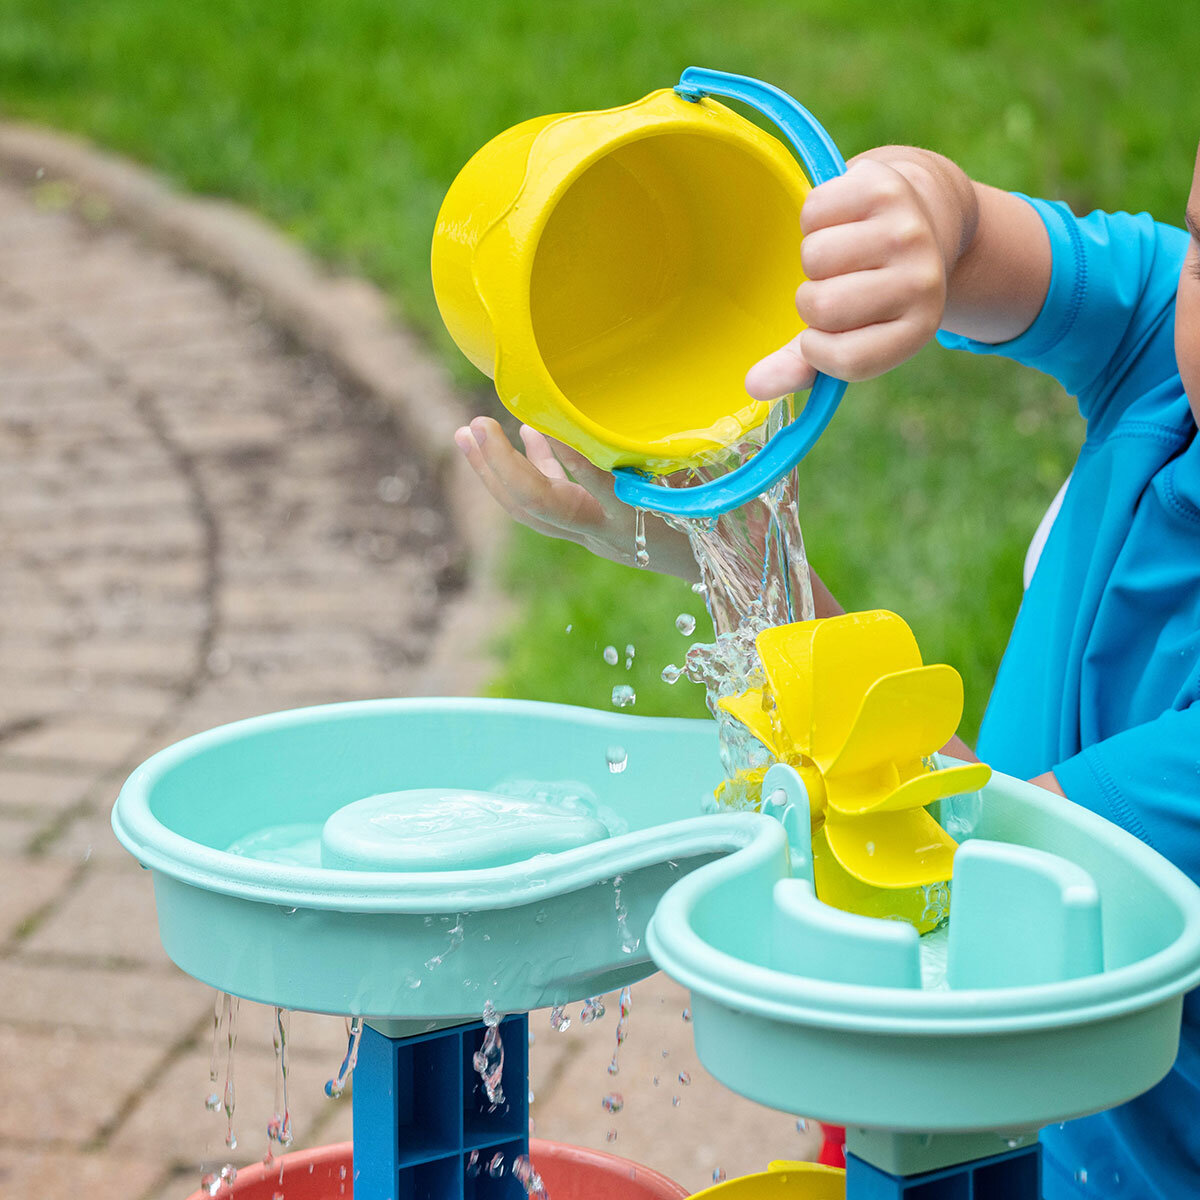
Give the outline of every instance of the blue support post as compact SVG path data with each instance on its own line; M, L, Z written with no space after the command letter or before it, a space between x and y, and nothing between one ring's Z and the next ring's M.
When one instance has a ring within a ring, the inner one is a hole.
M512 1174L514 1160L528 1153L528 1018L521 1015L507 1018L499 1026L505 1056L502 1086L505 1103L491 1105L473 1065L474 1053L481 1047L487 1028L480 1022L408 1038L389 1038L367 1025L363 1031L353 1080L354 1200L524 1200L526 1190ZM488 1168L498 1155L503 1169L496 1175Z
M851 1154L846 1155L846 1200L1041 1200L1041 1144L1036 1142L1005 1153L915 1175L901 1176L888 1173Z

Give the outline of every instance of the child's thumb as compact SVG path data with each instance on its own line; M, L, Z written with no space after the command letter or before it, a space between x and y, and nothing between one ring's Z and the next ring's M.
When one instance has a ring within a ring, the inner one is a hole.
M750 396L757 400L766 401L791 393L808 389L815 379L816 371L805 359L800 349L798 337L785 346L763 358L750 369L745 378L745 389Z

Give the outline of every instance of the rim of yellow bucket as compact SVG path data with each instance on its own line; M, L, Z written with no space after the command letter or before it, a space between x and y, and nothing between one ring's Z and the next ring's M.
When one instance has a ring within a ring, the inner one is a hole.
M755 157L794 197L797 215L811 186L802 166L783 143L724 105L708 99L695 102L666 87L618 108L566 114L552 120L536 135L529 149L523 180L512 201L480 237L471 264L472 282L493 328L497 393L521 406L520 417L543 432L569 443L600 467L633 466L654 471L681 469L718 454L730 444L709 430L679 432L651 441L630 437L602 425L578 409L559 388L540 354L528 300L534 263L545 226L560 199L593 164L622 146L671 132L688 131L733 145ZM766 421L770 405L747 397L747 404L725 420L737 421L740 437ZM574 123L588 122L587 140L571 138ZM573 162L567 171L560 170L563 159ZM587 446L581 445L580 432L587 434ZM557 170L546 169L553 160Z

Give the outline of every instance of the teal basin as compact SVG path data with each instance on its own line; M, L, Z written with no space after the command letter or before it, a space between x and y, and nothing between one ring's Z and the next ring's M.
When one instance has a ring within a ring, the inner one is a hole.
M980 819L958 851L951 894L946 986L932 990L916 965L923 947L911 926L843 914L817 903L803 878L808 847L792 845L791 863L767 837L735 856L706 865L673 885L659 905L648 929L649 948L659 966L691 991L696 1047L703 1064L731 1089L771 1107L837 1124L904 1133L1025 1132L1122 1103L1152 1086L1170 1069L1178 1049L1182 995L1200 981L1200 892L1183 873L1135 838L1079 806L1019 780L997 775L983 793ZM793 835L808 822L787 822Z
M488 1000L501 1013L565 1003L630 984L654 970L643 936L653 909L667 888L692 870L768 836L783 855L779 823L754 813L700 816L722 774L712 722L645 718L528 702L422 699L341 704L267 715L208 731L159 752L129 776L113 812L115 835L153 874L160 934L167 953L184 971L217 988L267 1005L425 1024L477 1018ZM425 825L429 852L417 854L398 819L425 820L430 796L442 788L465 820L501 821L494 836L455 838ZM487 796L534 798L538 822L484 811ZM624 770L611 772L608 759L612 746L628 753ZM563 820L541 810L563 807Z

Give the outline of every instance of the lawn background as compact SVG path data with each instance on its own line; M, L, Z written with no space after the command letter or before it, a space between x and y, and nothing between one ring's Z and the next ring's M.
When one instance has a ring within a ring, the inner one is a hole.
M673 81L692 62L757 75L787 88L816 112L847 155L887 141L930 145L993 184L1067 199L1079 210L1123 207L1179 222L1189 184L1198 127L1187 101L1200 48L1200 27L1185 6L1148 5L1136 0L1012 0L1004 5L923 0L742 0L738 4L581 0L569 5L521 0L466 4L445 0L210 1L184 6L153 0L0 0L0 113L73 130L162 170L185 188L233 198L262 212L328 261L375 278L487 407L493 402L439 327L429 282L428 251L437 206L456 169L492 134L533 114L619 105ZM1020 568L1028 536L1068 470L1082 429L1058 386L1008 364L930 349L882 380L852 387L829 432L804 465L800 513L813 562L848 608L891 607L910 620L928 659L953 662L967 679L966 733L973 734L1020 598ZM698 713L699 697L686 681L669 690L656 677L686 647L673 616L697 605L686 585L600 563L572 547L523 534L515 539L506 581L521 600L519 621L505 637L497 693L605 706L613 682L634 681L642 713ZM639 650L633 672L605 665L600 651L610 643Z

